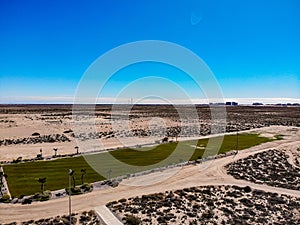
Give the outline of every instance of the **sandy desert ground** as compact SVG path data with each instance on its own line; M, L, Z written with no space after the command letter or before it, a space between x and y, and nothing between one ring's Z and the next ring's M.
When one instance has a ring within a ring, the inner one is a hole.
M270 142L241 151L234 157L229 157L221 158L203 163L198 166L190 165L184 167L172 177L161 182L145 186L132 186L127 183L143 183L143 180L151 179L154 180L166 175L168 171L163 172L165 173L158 172L144 176L132 178L132 182L128 179L115 188L108 188L103 190L99 190L80 196L74 196L72 201L73 211L78 212L89 210L99 206L104 205L112 201L117 201L123 198L132 198L139 196L157 193L157 192L174 191L186 188L210 185L221 186L227 185L231 186L235 185L241 187L248 186L253 189L295 197L298 199L292 201L299 202L300 194L299 190L290 189L263 184L255 183L242 179L236 179L227 173L226 165L259 153L273 149L284 152L289 155L293 153L300 145L300 130L295 127L277 127L265 128L261 129L262 133L275 133L287 135L285 139L274 142ZM31 219L37 220L41 218L47 218L59 215L63 215L68 213L67 208L68 202L66 198L62 198L45 202L37 202L29 205L0 204L0 222L5 223L15 221L27 221ZM294 215L299 216L299 211L295 211Z
M178 114L177 109L170 105L161 106L149 105L134 106L130 111L125 110L120 107L114 108L110 105L101 105L97 106L92 116L87 120L80 121L79 129L72 116L72 105L0 105L0 161L11 161L20 157L24 159L35 158L42 148L43 157L50 157L54 155L54 148L57 148L57 154L72 154L76 153L75 146L80 146L79 152L83 152L128 146L142 145L148 143L153 143L160 140L166 136L173 140L178 139L196 138L196 137L209 135L211 131L210 127L212 122L211 117L210 108L206 106L191 107L185 106L178 106L181 115ZM246 130L275 125L293 126L300 127L300 107L265 106L263 107L240 106L236 107L216 108L227 111L226 120L226 132L233 132L239 130ZM192 112L196 111L198 115L196 119ZM118 122L116 126L113 122L115 117ZM120 125L129 125L126 127L117 127Z
M300 200L299 181L300 113L300 107L229 107L227 111L227 124L226 131L249 130L257 132L264 136L270 137L277 134L284 135L284 139L273 142L268 142L240 152L235 156L220 158L213 161L208 161L196 166L192 165L184 166L171 177L167 175L173 173L176 168L166 170L162 172L156 172L143 176L133 177L125 180L116 188L109 187L101 190L96 190L87 194L72 197L72 211L79 213L93 209L113 201L139 197L160 192L162 193L194 187L198 189L209 184L213 190L218 193L225 188L232 191L248 185L251 189L251 193L243 193L242 198L250 198L252 204L256 204L253 199L257 198L255 190L267 192L262 200L268 202L274 193L288 201L298 205ZM0 161L10 161L18 157L33 158L43 149L43 156L50 157L54 154L53 148L58 148L59 154L67 154L76 152L74 148L77 144L75 136L82 139L86 142L99 138L104 144L103 148L122 146L114 136L117 132L121 132L125 135L132 135L124 131L113 130L110 124L110 106L99 106L96 111L96 117L97 133L90 133L86 132L80 136L72 131L72 124L70 106L59 106L56 110L54 106L33 107L16 106L12 107L6 106L0 106L0 125ZM146 142L153 141L153 137L159 139L164 135L174 138L183 139L204 136L210 134L209 127L210 123L208 107L197 107L199 117L197 121L201 126L201 130L197 132L191 128L188 133L180 133L178 116L172 107L161 108L150 106L145 108L139 106L132 111L128 120L135 131L134 136ZM59 216L68 215L68 198L62 198L44 202L35 202L30 205L8 204L0 204L0 223L9 223L15 221L19 222ZM167 133L157 133L161 127L152 128L158 120L152 121L159 116L164 121L163 126ZM300 220L299 210L293 208L292 215L296 222ZM275 168L279 168L282 176L275 176L272 172ZM159 182L144 186L146 180L159 180ZM287 170L294 175L285 176L282 170ZM226 195L224 200L220 207L226 207ZM184 212L178 213L178 218L182 219ZM236 172L237 168L241 168L243 174ZM193 221L186 217L183 223ZM261 177L267 177L266 183ZM149 130L149 120L152 127ZM272 211L267 210L268 216ZM38 132L40 135L31 135ZM227 216L222 214L221 219ZM255 161L260 164L255 166ZM246 213L241 212L241 217ZM84 149L88 151L95 149ZM151 136L154 131L155 135ZM122 213L118 216L122 217Z

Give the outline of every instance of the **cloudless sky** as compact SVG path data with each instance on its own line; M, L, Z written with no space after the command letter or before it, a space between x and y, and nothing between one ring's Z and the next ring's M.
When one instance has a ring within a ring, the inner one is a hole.
M19 0L0 0L0 102L5 103L34 102L71 102L81 77L93 61L109 50L125 43L143 40L162 40L176 43L189 49L202 58L211 69L219 83L225 98L237 99L244 98L275 98L300 99L300 1L296 0L245 1L187 0L183 1L175 0L101 0L97 1ZM136 69L126 68L111 78L103 92L104 97L112 97L137 77L149 75L165 76L187 90L191 98L202 98L197 89L189 80L185 74L173 68L167 69L163 65L155 64L136 65ZM132 94L133 98L144 88L141 84L141 89ZM151 85L161 88L164 83Z

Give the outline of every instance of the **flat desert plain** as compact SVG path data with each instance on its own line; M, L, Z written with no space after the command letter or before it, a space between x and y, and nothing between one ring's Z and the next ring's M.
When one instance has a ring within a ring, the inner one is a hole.
M183 166L180 170L173 168L123 180L117 187L108 187L85 194L72 197L72 212L78 213L76 223L85 224L78 215L85 216L87 211L95 210L104 221L95 220L89 224L99 224L109 220L103 211L97 209L105 206L121 221L126 224L134 224L132 220L145 224L300 224L300 218L300 164L300 107L264 106L238 106L234 107L226 107L226 132L255 132L267 137L283 137L278 140L261 144L238 152L238 154L203 162L199 164ZM96 128L89 131L89 127L84 127L85 131L81 133L75 133L72 117L72 105L2 105L0 109L0 160L4 164L21 157L25 159L32 159L42 152L45 158L54 156L57 147L57 154L74 154L77 150L78 142L86 142L87 148L80 147L79 152L85 152L125 146L117 137L134 138L141 144L154 143L164 137L172 141L203 137L211 134L210 126L212 122L210 108L206 106L196 106L198 117L182 126L182 118L173 106L163 105L139 105L132 108L128 117L120 108L112 113L118 116L119 121L129 124L128 130L117 129L111 125L112 114L110 105L97 105L93 116L93 124ZM68 198L60 198L43 202L34 202L28 205L0 203L0 223L6 223L30 221L27 224L44 224L68 224L66 218L60 217L68 214ZM88 143L95 140L100 141L99 147ZM64 218L55 222L49 218ZM148 180L157 181L145 186ZM188 117L189 107L184 106ZM195 129L196 122L200 129Z

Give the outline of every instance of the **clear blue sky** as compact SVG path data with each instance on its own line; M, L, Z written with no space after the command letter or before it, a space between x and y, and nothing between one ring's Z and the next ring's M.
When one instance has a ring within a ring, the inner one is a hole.
M192 50L204 60L214 73L222 89L225 98L239 99L244 98L300 98L300 1L296 0L244 1L187 0L183 1L171 0L127 0L73 1L43 0L0 0L0 102L5 103L30 102L60 102L71 101L80 78L91 63L107 51L118 46L129 42L143 40L161 40L173 42ZM122 79L121 73L111 80L103 95L107 97L113 97L114 91L124 86L128 80L133 79L138 75L133 71L139 71L139 74L157 75L165 69L158 65L146 66L133 70L129 68L126 74L126 79ZM180 85L190 88L190 94L192 98L199 98L196 88L182 75L172 79Z

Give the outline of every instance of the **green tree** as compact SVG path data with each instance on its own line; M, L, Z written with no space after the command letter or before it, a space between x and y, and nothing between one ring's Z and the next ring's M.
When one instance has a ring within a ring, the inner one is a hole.
M82 175L81 173L81 181L83 185L84 182L84 177L86 174L86 170L87 169L83 168L81 170Z
M46 181L46 177L42 178L39 178L38 181L41 185L41 188L43 194L44 192L44 188Z
M73 181L73 186L75 189L76 183L75 171L73 170L71 170L69 174L71 177Z

